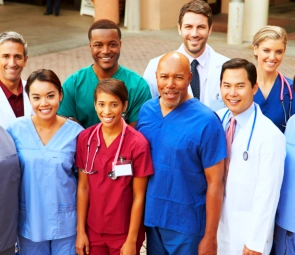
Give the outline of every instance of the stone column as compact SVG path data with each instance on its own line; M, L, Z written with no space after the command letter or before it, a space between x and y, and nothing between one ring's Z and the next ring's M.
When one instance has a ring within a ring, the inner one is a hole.
M107 19L111 20L117 24L119 24L119 0L94 0L95 20L95 21L101 19Z
M263 27L267 25L268 21L269 4L269 0L246 0L245 3L244 19L243 40L246 41L252 42L253 37L256 32Z
M233 45L242 44L243 40L243 33L244 13L244 0L231 0L229 4L228 21L227 42L228 44Z

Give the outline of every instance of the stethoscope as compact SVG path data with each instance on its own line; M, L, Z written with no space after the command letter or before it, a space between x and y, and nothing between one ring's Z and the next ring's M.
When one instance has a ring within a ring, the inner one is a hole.
M256 122L257 114L257 107L254 103L254 118L253 122L252 127L248 141L247 147L243 154L243 158L246 162L247 161L249 157L248 154L249 149L253 133ZM224 121L224 120L226 116L229 112L229 108L225 113L222 119L222 126Z
M286 125L289 118L291 117L292 105L293 96L290 84L289 83L285 77L278 71L277 71L280 77L281 81L281 85L280 98L284 113L285 122L285 126ZM283 93L284 89L284 83L286 83L289 93L290 100L289 107L289 115L287 119L287 115L284 103L284 99L285 95L289 95ZM283 126L285 127L284 124Z
M87 144L86 164L84 171L83 172L87 174L94 174L98 172L95 169L93 172L94 159L95 161L96 156L100 146L100 141L99 134L100 128L101 130L102 123L101 123L97 125L97 126L90 135ZM127 125L123 118L122 117L123 127L122 134L120 140L119 146L116 153L114 160L112 163L113 169L116 164L118 160L119 155L123 141L125 136ZM96 134L96 137L97 143L95 151L91 164L89 171L88 169L89 158L90 150L90 145L93 139L92 139L95 134ZM109 178L115 179L113 175L109 174L113 172L109 172L108 175Z

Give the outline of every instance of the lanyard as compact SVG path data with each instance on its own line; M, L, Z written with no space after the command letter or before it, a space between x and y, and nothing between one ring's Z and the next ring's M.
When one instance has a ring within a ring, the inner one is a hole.
M87 174L93 174L97 173L97 171L93 171L94 160L95 160L100 144L99 132L102 125L102 123L101 123L97 125L97 126L90 135L90 136L87 143L87 147L86 164L85 170L83 172ZM123 127L122 134L120 140L119 146L116 153L114 161L112 163L113 168L116 165L118 158L122 145L123 141L126 131L127 125L123 118L122 117ZM92 139L95 134L96 134L97 143L95 151L90 168L88 171L88 166L90 151L90 146Z
M248 141L247 147L245 152L243 154L243 159L246 161L248 158L248 153L250 145L252 138L253 133L256 122L257 114L257 107L254 103L254 118L250 134ZM222 119L222 125L226 116L229 112L229 108L225 113Z

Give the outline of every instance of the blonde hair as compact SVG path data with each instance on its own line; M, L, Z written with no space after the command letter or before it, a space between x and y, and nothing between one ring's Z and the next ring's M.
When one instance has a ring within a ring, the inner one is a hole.
M281 27L277 26L266 26L262 28L254 35L252 45L258 47L260 43L268 39L277 40L281 40L285 47L286 49L287 41L287 34L285 29ZM255 59L257 59L257 57L258 56L254 55Z

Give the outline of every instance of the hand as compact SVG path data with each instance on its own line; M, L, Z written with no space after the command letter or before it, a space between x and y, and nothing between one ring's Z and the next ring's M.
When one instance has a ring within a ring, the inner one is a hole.
M120 255L136 255L136 241L135 243L129 242L125 242L122 247L120 253Z
M86 253L87 254L89 254L89 241L87 236L85 232L83 233L77 233L76 244L76 251L78 255L83 255ZM85 251L85 253L84 254L84 249Z
M242 255L262 255L262 253L254 251L251 250L246 247L246 245L244 245L244 247Z
M205 235L203 239L201 241L198 248L198 254L201 255L217 255L217 238L215 237L208 237Z

